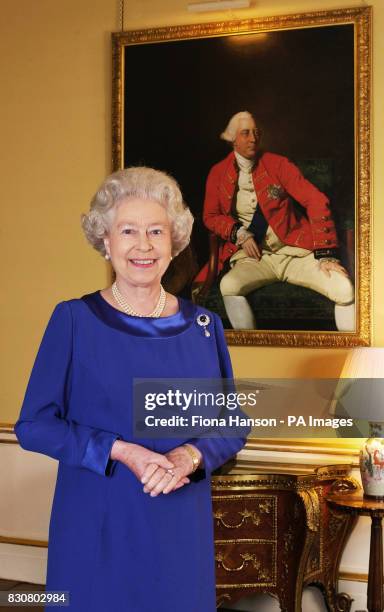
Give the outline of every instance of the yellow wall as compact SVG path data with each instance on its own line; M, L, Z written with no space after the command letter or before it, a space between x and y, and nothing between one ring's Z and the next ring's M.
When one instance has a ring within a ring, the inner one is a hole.
M107 274L105 263L86 245L79 228L79 219L97 185L110 170L110 94L111 72L110 32L119 30L119 3L114 0L32 0L1 0L0 57L2 160L2 271L1 330L2 344L0 422L13 422L17 417L28 376L40 338L54 304L60 300L84 294L105 285ZM372 0L374 11L373 53L374 59L373 81L374 123L373 139L374 179L374 302L373 321L375 346L384 345L384 282L382 278L384 251L383 229L384 157L380 139L384 135L383 114L379 112L384 98L384 6L381 0ZM192 15L186 11L187 0L128 0L125 12L125 28L130 29L268 15L366 5L352 0L329 3L322 0L253 0L253 10ZM252 347L231 347L236 376L335 376L340 371L346 350L293 349Z

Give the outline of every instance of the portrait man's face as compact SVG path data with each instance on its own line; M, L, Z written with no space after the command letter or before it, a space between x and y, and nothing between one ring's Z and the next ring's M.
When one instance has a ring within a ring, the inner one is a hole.
M259 132L255 122L252 118L248 118L239 120L239 125L235 139L233 143L234 151L248 159L252 159L255 157L258 146Z

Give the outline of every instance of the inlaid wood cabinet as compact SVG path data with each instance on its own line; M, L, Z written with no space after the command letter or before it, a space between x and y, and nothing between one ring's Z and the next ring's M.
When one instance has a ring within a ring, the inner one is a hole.
M233 474L214 476L212 480L213 514L214 518L217 603L219 607L254 593L268 593L278 599L282 612L300 612L303 586L315 584L322 590L330 611L346 611L350 610L351 601L347 594L337 594L338 567L345 543L356 521L354 517L333 512L326 503L325 496L332 490L357 490L360 486L350 475L350 465L320 466L309 474Z

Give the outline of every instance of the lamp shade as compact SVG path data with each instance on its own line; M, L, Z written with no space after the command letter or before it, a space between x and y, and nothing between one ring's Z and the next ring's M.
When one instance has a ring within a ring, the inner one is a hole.
M372 347L360 347L352 350L347 357L340 376L342 378L384 378L384 348Z
M384 422L384 348L368 347L360 347L351 351L346 360L335 391L332 412L337 415L344 414L356 419L363 419L372 422Z

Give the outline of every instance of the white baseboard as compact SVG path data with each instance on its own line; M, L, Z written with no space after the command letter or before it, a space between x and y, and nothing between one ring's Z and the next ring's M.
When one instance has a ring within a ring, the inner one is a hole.
M255 595L243 598L233 605L224 604L226 609L234 610L238 610L242 612L280 612L280 607L277 600L267 595ZM352 605L351 612L355 612L358 610L366 609L366 584L357 582L345 581L340 581L339 586L339 592L347 592L354 600ZM321 591L315 587L308 587L303 591L302 606L302 612L325 612L327 611Z
M46 578L47 549L43 548L0 543L0 578L10 580L15 580L37 584L45 584Z
M0 543L0 578L5 579L23 581L38 584L44 584L46 579L47 549L43 548ZM339 591L348 593L354 600L352 606L352 612L366 608L366 594L367 584L363 582L339 580ZM252 612L272 612L279 609L275 601L267 596L255 596L242 599L233 609L237 609ZM303 612L322 612L326 610L321 594L316 588L307 588L303 596Z
M352 612L359 610L366 610L367 606L367 583L361 582L355 582L343 580L339 580L339 592L343 592L348 593L353 600L351 611Z

